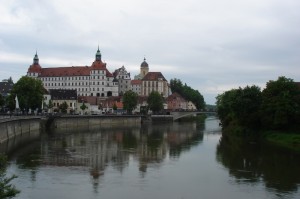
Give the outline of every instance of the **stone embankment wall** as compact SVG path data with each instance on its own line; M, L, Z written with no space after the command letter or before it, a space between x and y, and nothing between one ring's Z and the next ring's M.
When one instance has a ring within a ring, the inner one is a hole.
M119 126L136 125L140 125L141 123L141 117L132 115L133 116L125 116L113 115L109 116L105 115L106 116L63 116L54 118L54 119L50 127L53 128L62 129L71 128L69 129L80 128L87 128L91 126L98 126L99 128L103 127L112 126Z
M0 143L2 143L10 139L12 139L16 137L21 136L25 134L29 134L34 131L34 132L39 131L41 127L40 122L40 117L14 117L16 118L2 119L0 121Z

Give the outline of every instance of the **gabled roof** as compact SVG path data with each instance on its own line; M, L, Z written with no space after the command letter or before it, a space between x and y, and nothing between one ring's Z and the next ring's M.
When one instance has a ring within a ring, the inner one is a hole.
M28 69L28 73L40 73L42 69L40 65L38 64L34 64L30 65Z
M51 99L54 100L77 100L77 91L75 90L71 90L55 89L50 89L49 92L51 96Z
M175 100L178 99L182 101L186 101L185 98L184 98L179 94L176 92L172 93L172 94L168 96L166 100L169 101Z
M94 70L98 70L96 69L101 70L105 70L106 68L106 63L104 63L100 60L95 60L92 64L91 68Z
M157 80L162 79L163 81L167 81L164 76L163 76L161 72L148 72L144 77L142 80L145 81L159 81Z

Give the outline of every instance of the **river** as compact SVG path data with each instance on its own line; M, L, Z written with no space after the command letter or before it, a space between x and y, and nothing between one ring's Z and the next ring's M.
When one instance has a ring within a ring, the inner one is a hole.
M22 192L15 198L26 199L51 199L55 198L76 199L112 198L117 199L193 199L198 198L209 199L226 198L230 199L277 198L300 199L300 156L289 151L270 146L250 142L245 143L227 138L222 137L219 122L216 118L207 118L204 124L190 123L182 123L143 125L139 127L116 127L110 128L69 129L65 131L56 131L49 134L43 134L37 139L10 152L9 157L8 175L14 174L19 176L11 182Z

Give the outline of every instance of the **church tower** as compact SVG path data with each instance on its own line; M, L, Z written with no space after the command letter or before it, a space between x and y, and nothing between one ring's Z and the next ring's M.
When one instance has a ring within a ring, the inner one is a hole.
M98 48L98 49L95 56L95 60L97 61L101 61L101 54L99 49L99 45Z
M37 53L37 51L33 59L33 64L29 66L27 74L27 76L31 77L36 78L41 74L42 69L40 65L39 64L39 59Z
M142 79L149 71L149 67L148 62L147 64L145 57L144 60L141 64L140 69L140 78Z

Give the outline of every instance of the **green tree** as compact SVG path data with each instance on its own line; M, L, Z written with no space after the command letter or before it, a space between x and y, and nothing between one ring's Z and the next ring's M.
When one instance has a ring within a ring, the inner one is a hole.
M60 109L62 113L67 113L68 105L66 101L63 102L63 103L59 105L59 109Z
M170 86L172 93L176 92L178 93L187 100L192 102L195 104L196 108L200 110L205 108L205 102L203 97L199 91L197 90L195 90L189 86L188 86L185 84L183 85L180 79L177 79L175 78L170 80Z
M44 89L41 80L32 78L31 77L23 76L23 77L19 79L19 81L15 84L14 85L12 89L11 94L8 99L9 103L9 108L12 110L16 109L15 108L15 98L17 94L19 104L21 110L25 109L28 110L29 108L33 110L37 108L41 108L41 106L43 98L43 93Z
M221 122L223 127L225 127L229 125L234 119L234 115L232 109L233 103L235 99L237 94L237 90L236 89L232 89L228 91L223 92L225 93L220 94L216 97L217 101L216 103L218 116Z
M160 93L156 91L152 91L149 96L147 100L148 105L149 109L153 111L154 113L158 113L160 111L164 109L163 104L164 100Z
M11 184L11 181L17 176L13 175L12 177L8 177L8 179L5 174L7 161L5 156L4 156L0 154L0 197L1 199L12 198L16 196L20 191L16 189L14 185Z
M222 123L223 127L225 127L234 122L241 126L253 129L253 128L257 128L260 126L260 122L259 115L262 98L260 88L256 86L247 86L243 88L234 89L227 91L222 94L217 96L217 112L220 119Z
M130 90L128 91L126 91L123 96L123 106L125 110L126 110L128 111L126 112L131 114L133 109L137 106L138 99L138 95L134 92Z
M271 81L267 82L266 87L262 92L262 97L261 118L262 122L265 127L273 129L280 129L289 127L297 124L299 118L300 110L300 89L292 79L284 77L280 77L275 81Z
M247 86L244 88L240 88L236 90L236 95L234 100L232 104L232 110L236 120L237 121L239 125L253 129L254 128L259 128L260 126L259 112L261 107L262 95L259 87L257 86Z
M84 113L84 110L88 108L85 104L84 101L80 107L80 108Z

